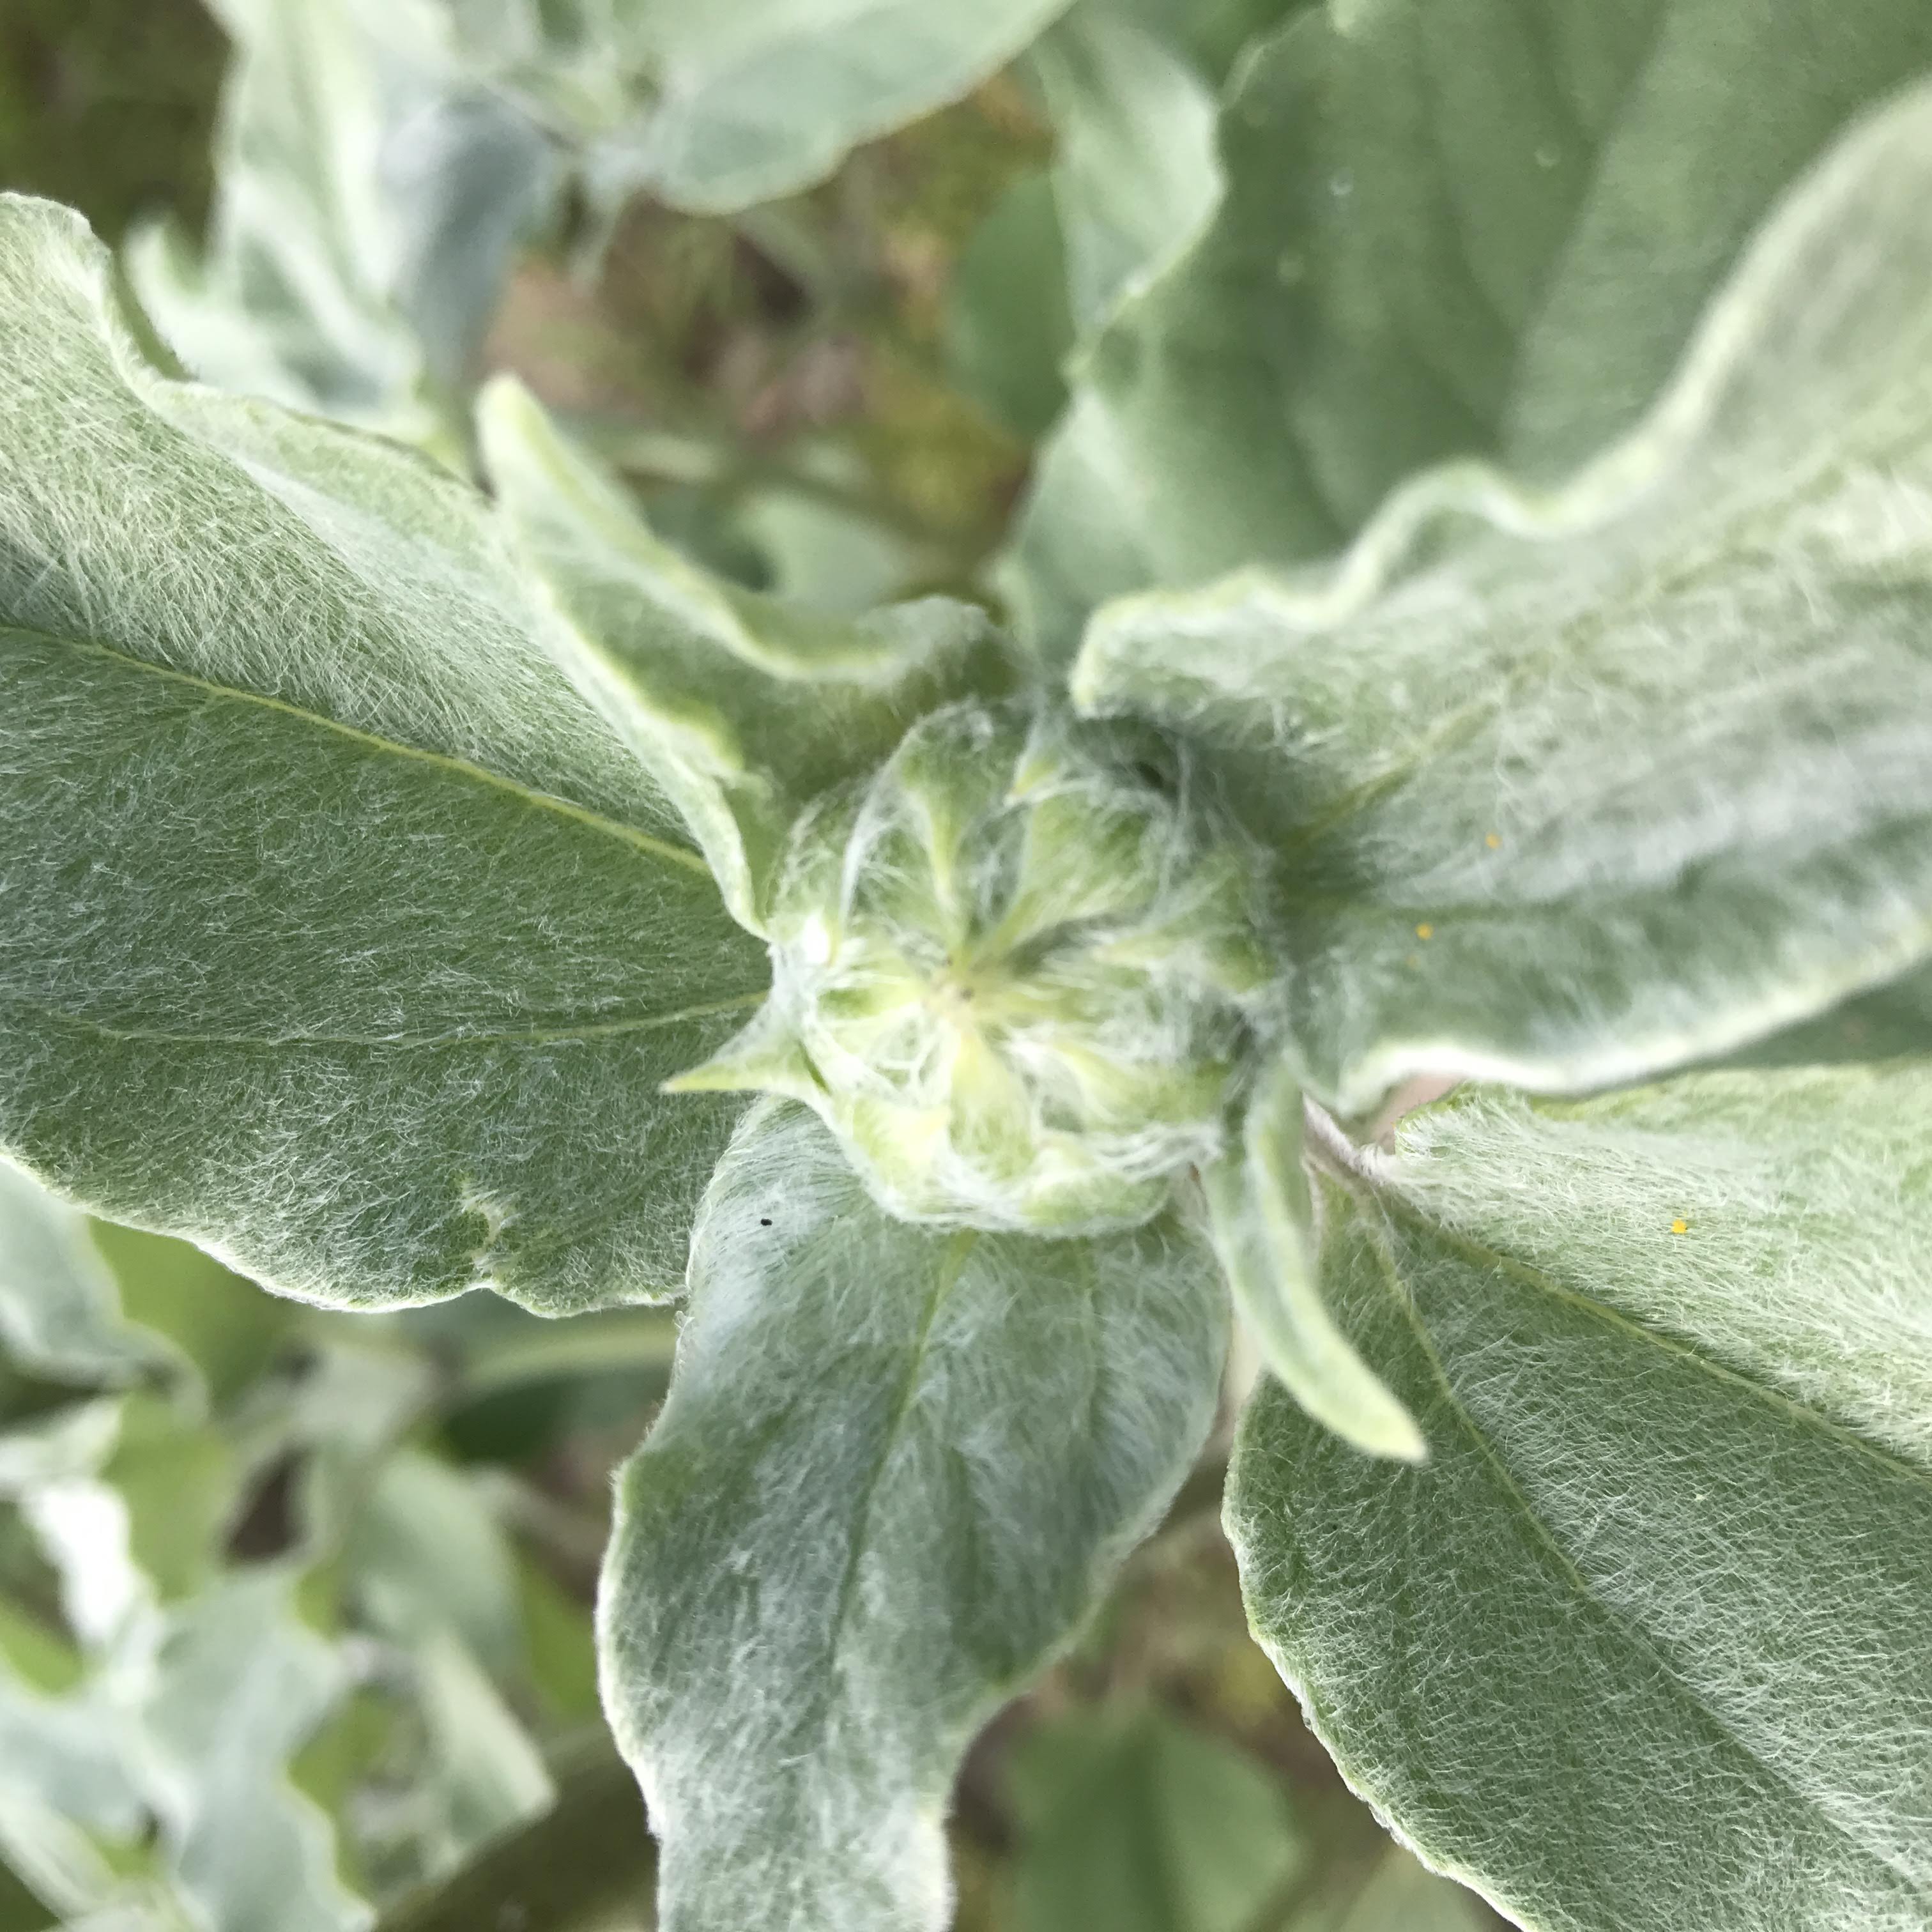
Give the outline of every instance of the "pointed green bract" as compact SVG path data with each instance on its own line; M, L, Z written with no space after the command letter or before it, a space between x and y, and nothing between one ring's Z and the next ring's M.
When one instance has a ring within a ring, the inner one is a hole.
M1211 1421L1226 1340L1226 1303L1210 1257L1172 1221L1092 1242L925 1231L886 1219L872 1204L830 1137L803 1108L770 1102L750 1117L722 1166L695 1238L692 1310L664 1414L625 1474L598 1610L606 1706L663 1844L658 1920L667 1932L784 1932L807 1924L852 1932L938 1932L949 1920L942 1820L954 1772L975 1730L1067 1637L1186 1473Z
M1304 1161L1304 1099L1287 1070L1278 1067L1266 1076L1246 1106L1241 1138L1202 1175L1215 1246L1238 1310L1269 1371L1310 1415L1369 1454L1418 1462L1426 1451L1413 1419L1357 1353L1324 1306L1318 1280L1316 1214Z
M679 1280L688 1215L730 1124L729 1107L656 1090L742 1024L766 977L759 949L733 926L663 796L546 658L525 591L474 494L394 446L155 377L111 316L106 260L72 215L17 199L0 203L0 1147L99 1212L194 1237L292 1294L362 1306L431 1300L487 1285L547 1312L663 1294Z
M1353 1457L1276 1392L1264 1391L1243 1425L1228 1509L1252 1622L1348 1778L1430 1862L1479 1887L1538 1932L1918 1931L1932 1895L1932 1277L1927 1244L1932 1082L1919 1063L1880 1070L1711 1073L1579 1104L1474 1094L1412 1118L1391 1160L1370 1155L1325 1189L1324 1287L1351 1336L1422 1424L1432 1454L1426 1468L1398 1474Z
M1556 1090L1633 1078L1739 1046L1898 974L1932 952L1932 314L1923 297L1932 260L1922 206L1932 186L1932 94L1916 93L1866 124L1784 207L1710 316L1678 380L1642 430L1547 496L1481 466L1450 466L1408 485L1330 574L1294 578L1244 574L1210 591L1125 599L1095 621L1073 680L1084 707L1150 719L1193 737L1274 859L1291 1020L1312 1091L1348 1114L1364 1113L1411 1073L1475 1074Z
M557 661L680 807L742 924L761 933L772 873L786 832L805 805L834 783L881 764L915 719L955 697L1009 690L1018 676L1016 658L977 608L935 598L855 620L813 614L715 579L658 540L612 481L565 442L525 389L506 380L486 392L481 418L485 459L517 549L543 588L548 640Z
M1914 0L1337 0L1297 19L1238 70L1219 137L1228 192L1201 242L1119 317L1094 352L1073 414L1046 455L1012 568L1030 626L1057 656L1071 651L1084 615L1108 598L1155 584L1192 584L1256 560L1286 564L1328 554L1349 539L1405 476L1448 458L1494 454L1545 478L1586 459L1633 425L1668 378L1702 309L1766 211L1857 114L1932 64L1932 14Z

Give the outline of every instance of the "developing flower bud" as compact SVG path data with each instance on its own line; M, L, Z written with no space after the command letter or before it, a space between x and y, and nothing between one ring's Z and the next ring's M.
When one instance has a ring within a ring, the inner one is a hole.
M1186 808L1170 752L1128 730L1033 718L1021 710L967 704L923 719L874 778L821 798L794 829L769 913L776 982L769 1002L744 1035L676 1086L778 1091L808 1102L826 1120L881 1204L903 1219L1071 1234L1137 1224L1160 1210L1175 1172L1216 1152L1225 1099L1246 1038L1246 1011L1268 976L1252 932L1247 868L1237 847L1203 836Z

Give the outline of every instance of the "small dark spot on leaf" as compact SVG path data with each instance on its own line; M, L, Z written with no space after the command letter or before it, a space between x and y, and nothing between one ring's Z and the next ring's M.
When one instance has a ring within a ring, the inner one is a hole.
M768 1228L774 1225L772 1219L769 1217L761 1217L760 1223L761 1226Z

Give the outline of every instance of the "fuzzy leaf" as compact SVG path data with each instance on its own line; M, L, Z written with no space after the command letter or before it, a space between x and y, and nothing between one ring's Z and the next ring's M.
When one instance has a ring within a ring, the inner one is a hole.
M875 1209L828 1134L802 1107L767 1102L748 1118L722 1167L694 1240L692 1309L663 1417L624 1475L599 1611L607 1707L663 1842L659 1922L666 1932L779 1932L808 1924L850 1932L936 1932L948 1922L942 1816L957 1764L976 1728L1064 1642L1183 1478L1211 1421L1226 1338L1226 1298L1202 1249L1171 1220L1126 1235L1087 1240L922 1232Z
M122 1318L113 1276L90 1239L86 1216L52 1196L18 1168L0 1160L0 1352L14 1364L46 1376L98 1386L126 1383L161 1366L170 1354L159 1339L128 1325Z
M946 349L948 370L954 383L1014 432L1030 442L1045 434L1066 401L1062 365L1075 338L1067 296L1066 256L1052 174L1039 170L1018 177L983 221L955 264L948 293Z
M1082 334L1099 326L1124 294L1158 272L1190 240L1213 209L1222 185L1215 152L1215 98L1201 75L1161 39L1089 1L1042 38L1028 63L1041 89L1058 140L1053 175L1067 254L1071 314Z
M1231 1745L1178 1723L1160 1710L1129 1706L1120 1712L1064 1717L1027 1735L1016 1751L1012 1776L1022 1832L1013 1877L1013 1932L1252 1932L1266 1907L1308 1858L1279 1775Z
M1354 1349L1324 1304L1318 1280L1315 1214L1303 1156L1303 1098L1285 1067L1266 1076L1246 1107L1240 1142L1210 1166L1203 1176L1214 1242L1234 1304L1268 1369L1310 1415L1367 1454L1415 1462L1424 1457L1426 1448L1412 1418Z
M660 1294L678 1280L689 1212L729 1126L728 1108L659 1096L659 1081L712 1050L758 997L764 962L728 920L702 863L634 760L549 663L479 498L394 446L155 377L110 316L107 262L76 218L44 202L0 202L0 788L8 832L0 868L0 1148L102 1214L193 1235L290 1294L361 1306L426 1300L488 1285L547 1312Z
M1642 430L1552 495L1473 464L1418 478L1327 577L1237 576L1215 590L1125 599L1096 621L1076 673L1076 694L1088 710L1132 712L1192 735L1276 860L1290 1018L1317 1095L1356 1114L1412 1072L1472 1073L1551 1090L1626 1081L1742 1046L1900 972L1932 949L1932 313L1923 296L1932 263L1932 92L1918 91L1864 125L1786 205L1709 317L1679 379Z
M173 1882L208 1932L251 1932L272 1924L280 1932L359 1932L373 1915L342 1888L334 1872L334 1840L326 1817L289 1782L286 1764L345 1688L342 1658L297 1616L289 1576L269 1569L224 1583L170 1618L160 1654L157 1691L143 1714L144 1756Z
M524 98L555 128L583 144L592 196L608 208L637 190L694 212L723 213L800 190L831 174L850 150L966 94L1016 55L1069 4L1069 0L974 0L968 5L935 5L928 0L415 0L416 10L456 58Z
M1578 1104L1476 1093L1410 1118L1392 1160L1368 1156L1346 1182L1325 1182L1324 1286L1350 1335L1421 1422L1432 1451L1425 1468L1396 1472L1355 1456L1269 1389L1244 1421L1228 1510L1253 1624L1351 1782L1436 1866L1467 1880L1538 1932L1922 1932L1932 1887L1932 1084L1922 1063L1886 1069L1712 1073Z
M1240 70L1220 129L1228 193L1198 244L1117 320L1094 355L1072 416L1046 456L1012 570L1029 625L1058 655L1070 650L1084 614L1108 597L1153 584L1192 584L1257 560L1286 564L1329 554L1354 536L1393 486L1414 470L1453 457L1489 454L1547 479L1630 428L1670 375L1702 309L1768 208L1858 112L1932 63L1932 12L1912 0L1338 0L1299 17Z
M801 610L709 576L656 538L614 483L563 441L527 392L506 378L485 393L481 417L485 459L519 551L545 589L551 652L680 808L742 924L762 932L767 886L786 832L806 802L840 780L883 762L914 721L954 697L1008 689L1017 676L1014 659L979 609L934 598L855 621Z
M220 386L361 424L460 458L464 432L452 406L470 375L518 238L548 195L550 164L543 140L522 116L472 86L452 86L385 46L343 0L220 0L216 9L237 41L218 136L216 206L201 260L177 232L150 227L130 243L129 269L144 307L169 344L196 374Z

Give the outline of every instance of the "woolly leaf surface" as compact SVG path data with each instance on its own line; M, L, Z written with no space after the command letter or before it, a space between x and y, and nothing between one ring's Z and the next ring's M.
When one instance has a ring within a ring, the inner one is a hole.
M543 588L547 638L556 659L679 806L742 924L762 932L767 887L786 832L806 802L839 781L882 764L915 719L955 697L1007 689L1017 677L1014 658L977 608L936 598L853 620L804 610L711 577L657 538L614 483L562 439L528 392L506 379L486 393L481 417L485 458L517 548Z
M1744 1045L1916 965L1932 947L1932 315L1923 298L1932 255L1922 208L1932 184L1932 93L1916 92L1865 124L1790 200L1711 314L1678 380L1642 430L1548 495L1480 465L1447 466L1408 485L1331 574L1236 576L1213 590L1125 599L1095 621L1075 675L1076 694L1090 710L1133 712L1198 739L1276 863L1289 1013L1313 1091L1354 1114L1413 1072L1474 1073L1547 1090L1625 1081Z
M1346 1181L1326 1180L1323 1277L1330 1306L1423 1426L1428 1464L1398 1472L1354 1454L1268 1388L1244 1420L1228 1508L1252 1623L1350 1780L1433 1865L1474 1884L1536 1932L1918 1931L1932 1906L1932 1344L1931 1089L1922 1063L1890 1068L1709 1073L1577 1104L1476 1092L1412 1118L1391 1159L1371 1156Z
M1912 0L1394 0L1349 5L1310 8L1239 68L1220 124L1227 194L1197 244L1118 317L1089 362L1072 414L1045 457L1012 569L1030 625L1057 654L1071 650L1084 615L1111 596L1154 584L1196 584L1257 560L1286 564L1329 554L1354 535L1392 488L1417 469L1450 458L1491 454L1546 477L1586 459L1634 424L1667 379L1702 310L1769 206L1858 113L1932 64L1932 14Z
M747 1120L721 1167L694 1238L692 1310L663 1416L625 1473L598 1612L607 1708L662 1841L659 1921L668 1932L774 1932L809 1923L855 1932L936 1932L949 1922L942 1820L953 1774L976 1728L1064 1642L1184 1477L1211 1422L1226 1340L1226 1299L1210 1257L1172 1220L1106 1239L1047 1240L964 1232L936 1235L880 1214L815 1118L795 1104L765 1102Z
M195 1237L288 1293L359 1306L426 1300L488 1285L548 1312L662 1294L679 1279L689 1213L729 1127L728 1108L659 1096L658 1082L714 1048L755 1000L764 975L660 794L543 654L524 591L475 495L394 446L155 377L110 316L106 258L64 211L17 199L0 205L0 301L9 350L0 388L0 795L10 832L0 860L0 1147L103 1214Z
M548 191L550 166L543 140L522 115L470 84L450 81L389 46L343 0L225 0L219 10L236 43L218 134L216 204L203 250L164 228L144 230L130 245L128 266L144 307L164 338L196 374L219 386L356 422L458 456L463 432L451 411L494 309L514 244Z

